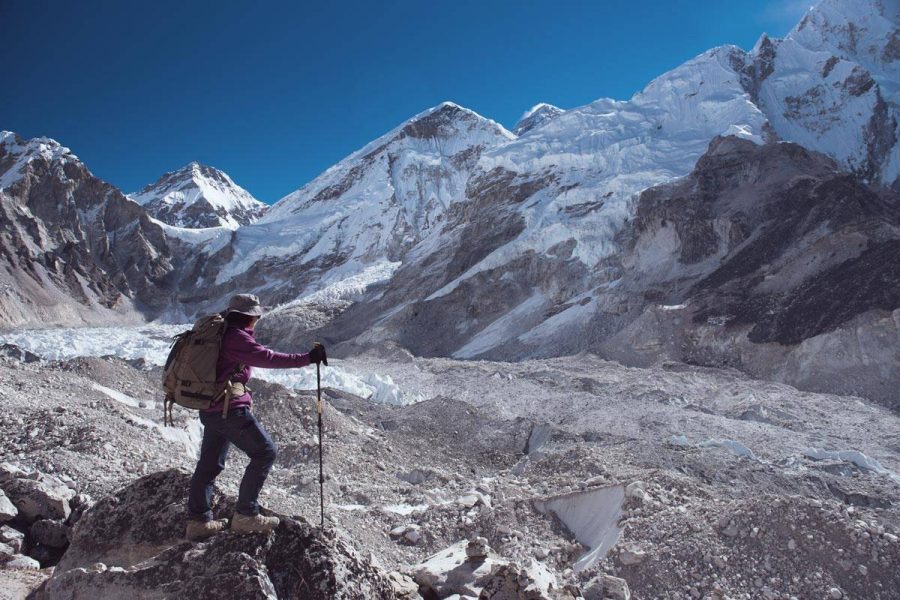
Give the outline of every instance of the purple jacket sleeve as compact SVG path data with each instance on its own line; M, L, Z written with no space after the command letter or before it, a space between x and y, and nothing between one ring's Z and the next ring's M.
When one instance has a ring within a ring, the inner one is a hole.
M223 346L222 351L227 358L250 367L269 368L294 368L306 366L310 364L309 354L292 354L276 352L260 344L246 331L240 330Z

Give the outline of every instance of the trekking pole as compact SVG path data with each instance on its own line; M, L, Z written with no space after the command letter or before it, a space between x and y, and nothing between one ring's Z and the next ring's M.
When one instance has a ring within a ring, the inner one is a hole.
M317 380L317 402L318 424L319 448L319 472L320 496L321 529L324 528L324 486L323 463L323 421L322 419L323 409L321 393L320 363L316 362Z

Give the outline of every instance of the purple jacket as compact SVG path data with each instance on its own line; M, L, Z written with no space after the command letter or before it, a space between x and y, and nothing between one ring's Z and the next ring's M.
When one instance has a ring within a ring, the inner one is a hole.
M251 377L252 367L267 368L297 368L310 365L309 354L290 354L277 352L260 345L254 338L252 329L229 327L223 337L217 364L217 381L221 383L229 380L246 384ZM248 407L252 404L252 395L248 392L243 395L232 399L229 404L229 409ZM203 412L222 412L225 402L221 402ZM232 376L236 368L242 363L245 367Z

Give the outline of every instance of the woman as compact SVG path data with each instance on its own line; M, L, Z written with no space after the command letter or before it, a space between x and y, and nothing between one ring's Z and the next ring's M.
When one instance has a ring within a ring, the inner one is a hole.
M267 432L251 413L252 399L249 389L244 389L242 394L221 402L200 413L200 419L204 429L199 459L191 481L188 505L188 522L185 536L192 540L204 539L222 530L224 526L223 522L213 520L210 504L214 481L224 468L228 450L232 443L251 458L242 479L234 515L231 522L231 530L239 533L266 532L275 528L279 522L278 517L267 517L259 514L258 496L276 457L276 446ZM240 389L250 380L252 367L269 368L297 368L320 362L326 357L324 346L317 343L308 354L286 354L273 351L256 342L253 335L255 324L264 312L256 295L240 294L232 298L225 313L227 327L223 337L217 364L217 381L224 383L229 380Z

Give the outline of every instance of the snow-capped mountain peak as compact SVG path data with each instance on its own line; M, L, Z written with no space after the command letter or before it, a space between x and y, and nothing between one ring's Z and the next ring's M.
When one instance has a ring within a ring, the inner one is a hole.
M897 27L900 22L900 3L884 0L858 0L851 2L840 0L823 0L810 9L788 35L786 39L795 41L809 50L827 52L858 64L865 68L881 86L886 98L895 102L900 101L900 32Z
M128 197L142 206L156 218L170 225L188 228L199 228L223 226L232 229L254 222L267 210L268 206L259 201L221 170L194 161L180 169L165 174L157 182Z
M311 182L277 202L259 223L238 232L231 262L217 277L219 284L244 272L262 257L292 256L297 265L315 264L323 260L330 263L329 278L358 273L375 260L398 261L413 246L441 228L446 209L466 199L466 184L484 152L514 140L516 136L494 121L452 102L444 102L412 117L331 167ZM295 277L291 285L302 285L302 281Z
M517 135L521 135L538 127L566 111L553 105L545 103L539 103L524 113L512 131Z
M41 137L25 140L12 131L0 131L0 153L5 155L4 161L7 164L0 164L0 171L4 171L0 181L0 190L8 187L23 177L26 165L39 158L49 164L60 165L79 159L67 147L63 146L53 139L46 137Z

